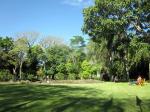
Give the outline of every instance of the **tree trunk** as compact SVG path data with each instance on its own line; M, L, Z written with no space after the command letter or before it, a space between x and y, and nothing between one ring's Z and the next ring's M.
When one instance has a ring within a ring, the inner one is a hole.
M21 60L19 70L20 81L22 78L22 66L23 62Z
M126 69L127 78L127 81L129 81L129 70L127 64L125 69Z
M126 50L125 55L125 70L127 77L127 81L129 81L129 69L128 65L129 67L128 62L128 50Z
M102 79L102 75L98 69L97 72L97 78L98 76L101 81Z
M114 82L114 75L111 76L111 81Z
M43 65L44 73L46 69L45 65L45 61Z
M49 83L50 82L50 78L48 74L46 77L46 82Z
M52 80L55 80L55 75L53 73L52 78Z
M17 67L15 65L15 69L14 67L13 69L14 81L16 81L16 71Z

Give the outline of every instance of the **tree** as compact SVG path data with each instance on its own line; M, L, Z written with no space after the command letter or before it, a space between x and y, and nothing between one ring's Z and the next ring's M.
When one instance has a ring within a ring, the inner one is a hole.
M42 50L42 52L39 56L40 59L39 59L41 62L43 66L43 68L44 70L42 71L45 71L46 65L45 65L48 61L48 52L47 52L49 48L50 48L56 45L63 45L63 41L59 38L50 36L45 36L47 37L44 37L40 40L39 45L41 46Z
M55 45L46 49L47 55L47 60L45 64L45 70L46 70L48 74L46 74L52 77L50 78L54 80L55 78L55 76L58 72L65 73L64 75L66 75L65 64L67 60L68 56L70 50L68 46L62 45Z
M0 62L1 76L3 73L3 79L4 77L6 78L1 80L10 79L9 77L13 75L9 74L12 72L11 68L13 65L11 62L12 57L11 56L10 54L9 56L9 51L13 49L14 44L12 43L14 42L12 38L10 37L4 37L6 38L0 37Z
M138 66L138 64L142 63L143 62L148 65L149 62L150 64L150 44L143 42L142 39L141 39L137 37L133 37L131 40L129 50L129 64L130 66L128 67L132 68ZM150 80L150 76L149 74L149 78Z
M83 37L79 36L75 36L69 41L71 41L70 44L72 52L70 53L69 58L69 62L73 63L72 64L73 70L74 68L74 72L76 75L76 79L80 78L79 77L79 75L81 71L81 65L82 61L86 58L85 49L85 42Z
M76 50L83 49L85 46L85 42L83 37L79 36L74 36L69 40L71 41L70 44L72 48Z
M12 53L14 61L17 61L15 62L14 62L15 70L18 64L19 67L19 78L22 79L22 69L23 63L24 63L27 56L28 48L27 42L26 38L18 38L14 43L14 47L10 52L11 55Z
M90 40L88 44L87 45L87 58L94 64L100 64L98 65L102 64L101 65L100 67L99 65L99 69L101 69L101 66L105 66L107 67L107 66L109 62L108 63L109 56L108 51L106 47L106 41L103 41L103 43L96 43Z
M62 39L57 37L49 36L45 36L47 37L43 37L40 41L40 45L44 48L47 48L52 46L55 45L63 45L64 44Z
M39 33L38 32L22 32L17 34L17 38L23 38L26 39L27 45L28 45L29 49L30 50L30 48L32 48L32 46L35 44L35 42L36 42L39 36ZM29 51L30 52L30 51Z
M73 63L71 58L70 57L70 53L69 55L69 56L66 63L65 62L65 67L67 71L68 75L68 79L75 80L80 78L79 74L80 72L76 65ZM73 52L69 52L71 53ZM80 67L80 69L81 69L81 68Z
M27 58L25 62L23 67L25 72L25 73L29 74L33 74L35 77L36 75L37 70L41 68L41 56L43 55L43 51L41 47L42 46L36 45L32 46L30 49L30 54L28 51L27 55L26 59Z
M99 0L95 0L95 5L84 9L83 12L84 20L84 24L82 30L84 33L88 34L93 41L99 44L105 48L105 50L101 53L104 54L108 54L108 56L107 61L105 61L105 64L109 69L110 72L113 65L115 57L124 61L124 63L127 79L129 79L128 60L127 55L128 57L128 51L130 36L131 34L140 37L145 40L149 34L149 19L148 21L149 15L149 9L147 8L150 4L147 0L138 1L134 0L132 1L128 0L124 1L114 0L104 0L106 1ZM117 46L115 41L118 41L122 43L118 45ZM106 62L108 62L108 66ZM148 11L144 10L147 9Z
M13 39L9 37L5 37L5 38L0 37L0 56L1 54L0 60L1 64L0 65L1 68L6 68L11 65L10 64L9 62L11 57L9 56L8 52L13 48L14 44L13 43Z
M35 53L34 49L36 49L35 44L37 42L38 38L40 35L38 32L22 32L17 34L17 38L23 38L27 41L26 42L28 48L27 55L26 67L26 69L27 67L29 72L33 71L30 69L29 71L29 68L32 68L34 72L35 68L36 70L36 65L38 64L38 60L36 58L35 54L33 53ZM35 71L34 73L36 73Z

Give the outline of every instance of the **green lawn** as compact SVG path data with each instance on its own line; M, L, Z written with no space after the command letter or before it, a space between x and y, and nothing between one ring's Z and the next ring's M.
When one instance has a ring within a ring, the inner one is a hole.
M93 83L91 84L73 84L51 85L44 85L26 84L22 85L12 84L0 84L0 112L63 112L61 111L68 112L150 112L150 84L148 84L142 87L134 85L128 85L128 83Z

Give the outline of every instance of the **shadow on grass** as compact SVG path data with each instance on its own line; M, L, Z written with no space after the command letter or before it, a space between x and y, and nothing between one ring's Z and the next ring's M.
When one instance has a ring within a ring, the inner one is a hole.
M124 110L121 106L121 104L115 102L114 104L113 99L112 97L110 100L102 99L86 98L82 98L82 97L80 98L68 98L66 103L62 104L58 103L58 104L54 106L56 107L52 109L52 112L56 112L65 111L67 110L69 112L78 112L82 111L89 112L111 112L109 111L114 112L124 112Z
M114 99L113 97L107 98L99 97L99 94L103 94L103 91L99 90L96 90L92 88L88 88L75 86L71 86L55 85L56 86L48 85L0 85L0 111L3 112L64 112L62 111L69 112L124 112L127 107L123 104L128 102L130 106L130 101L126 100L122 100Z
M140 112L143 112L142 107L142 101L137 95L136 98L136 105L139 106L140 110Z

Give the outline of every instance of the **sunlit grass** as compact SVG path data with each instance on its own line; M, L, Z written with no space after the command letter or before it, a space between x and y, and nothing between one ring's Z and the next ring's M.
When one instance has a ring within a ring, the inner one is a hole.
M70 112L136 112L138 111L149 112L150 108L150 84L146 84L145 86L130 85L127 83L111 83L107 82L105 83L75 84L71 84L39 85L27 84L23 85L19 85L1 84L0 87L0 111L5 112L5 111L12 112L63 112L61 111Z

